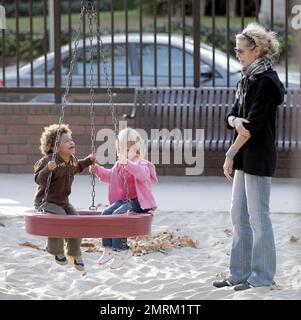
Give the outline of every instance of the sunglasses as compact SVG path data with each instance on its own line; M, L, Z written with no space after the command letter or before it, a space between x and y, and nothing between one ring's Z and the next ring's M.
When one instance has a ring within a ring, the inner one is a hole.
M241 55L245 54L246 51L244 50L239 49L235 48L234 49L235 53ZM256 47L256 46L251 49L246 50L249 51L247 50L252 51L256 48Z

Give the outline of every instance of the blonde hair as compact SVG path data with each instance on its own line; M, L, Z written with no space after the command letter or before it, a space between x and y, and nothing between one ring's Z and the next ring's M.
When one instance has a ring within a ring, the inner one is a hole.
M268 31L262 26L256 23L249 23L245 29L241 33L236 35L236 40L247 40L247 47L251 47L258 46L261 51L261 56L264 56L270 59L276 59L278 55L279 43L276 37L276 33L272 31Z
M58 130L59 130L59 125L57 124L52 124L51 126L45 127L40 139L40 145L39 149L43 155L47 155L51 153L53 153L54 150L53 150ZM73 133L72 132L69 127L68 124L61 124L60 129L60 135L64 134L66 133L71 135Z
M130 148L134 146L137 151L138 154L143 158L144 158L146 152L145 148L144 141L139 132L132 128L127 127L127 128L121 130L118 135L118 139L116 142L116 148L118 152L120 152L120 148L127 146L128 148L130 145Z

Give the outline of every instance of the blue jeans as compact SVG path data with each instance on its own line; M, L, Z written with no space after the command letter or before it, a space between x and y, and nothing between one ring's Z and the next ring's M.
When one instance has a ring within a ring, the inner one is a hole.
M103 211L102 215L112 215L123 214L127 212L129 208L127 201L123 200L118 200ZM103 237L102 242L103 247L109 248L113 248L115 250L126 250L129 248L127 244L127 238L104 238ZM130 204L134 212L139 213L146 213L151 209L142 209L138 200L136 199L132 199L134 200L130 200Z
M239 170L235 171L232 194L231 213L232 224L234 228L233 233L233 238L230 261L230 273L228 280L235 284L244 282L248 282L255 287L260 286L267 286L273 283L273 279L276 271L276 254L273 231L270 217L269 206L269 202L271 186L271 177L258 176L247 174Z

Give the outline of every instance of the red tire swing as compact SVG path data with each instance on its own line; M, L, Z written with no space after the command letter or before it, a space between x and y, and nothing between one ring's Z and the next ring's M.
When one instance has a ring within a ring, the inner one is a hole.
M33 235L40 236L44 236L58 238L116 238L129 237L149 234L151 232L152 214L135 214L131 213L115 215L100 215L100 212L96 211L80 211L78 215L61 215L45 213L38 213L33 210L26 213L25 218L26 232Z
M130 211L126 214L114 215L101 215L94 204L95 192L95 178L92 174L92 204L87 211L80 211L78 215L62 215L47 213L43 208L47 202L48 193L51 182L52 172L50 172L45 189L44 202L37 212L33 210L27 211L25 217L25 229L27 233L38 236L43 236L59 238L106 238L127 237L143 235L147 235L151 232L152 214L138 214L132 211L128 200ZM63 99L59 121L59 127L63 122L65 109L70 88L75 59L77 52L77 48L84 15L87 14L89 19L90 65L90 103L91 125L91 153L95 154L94 106L94 99L93 58L92 46L93 34L93 22L96 26L97 38L97 42L104 65L104 71L112 116L116 137L118 137L117 120L115 114L115 108L113 102L109 79L103 49L100 30L96 21L97 13L93 1L82 1L80 17L80 21L78 26L67 80L65 93ZM56 138L52 160L56 159L57 150L60 137L59 129ZM123 174L127 197L129 200L128 193L128 187L123 167Z

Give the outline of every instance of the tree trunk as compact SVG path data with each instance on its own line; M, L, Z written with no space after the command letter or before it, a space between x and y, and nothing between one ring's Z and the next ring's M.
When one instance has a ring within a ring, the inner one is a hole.
M263 24L269 24L271 21L271 1L269 0L261 0L261 3L259 15L259 22ZM285 1L281 0L274 0L274 8L273 12L274 22L280 23L284 24L285 20Z
M229 13L230 17L235 17L236 15L236 0L230 0L229 3Z
M182 14L182 5L181 0L173 0L171 3L171 14L174 16L181 16Z
M206 4L206 0L200 0L200 16L204 16L205 14Z

